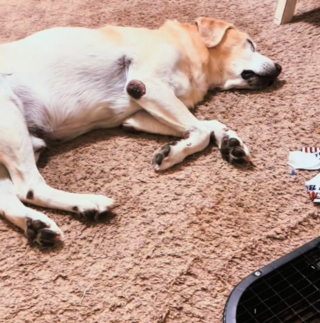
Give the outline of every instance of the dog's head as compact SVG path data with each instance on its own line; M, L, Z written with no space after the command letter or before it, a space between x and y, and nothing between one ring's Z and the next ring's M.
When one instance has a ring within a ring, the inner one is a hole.
M195 21L200 37L208 49L210 54L210 60L211 86L223 89L238 88L257 89L269 86L274 82L281 72L281 66L270 59L258 53L257 48L255 44L246 33L242 32L237 29L230 23L223 21L200 17Z

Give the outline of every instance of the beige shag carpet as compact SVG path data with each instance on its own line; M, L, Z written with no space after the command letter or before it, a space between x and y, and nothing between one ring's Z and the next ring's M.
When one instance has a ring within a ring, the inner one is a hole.
M223 1L219 0L63 0L0 0L0 42L15 40L45 28L56 26L80 26L97 27L109 23L138 26L157 27L169 18L192 23L197 16L208 16L228 20L249 33L258 44L260 51L281 64L283 68L279 81L270 88L261 92L235 91L214 93L194 111L199 119L217 119L238 131L250 148L257 167L252 171L235 168L223 161L216 147L210 147L203 152L187 158L183 163L162 174L155 174L151 166L152 153L171 138L145 134L128 134L120 129L96 131L46 152L40 163L41 172L49 184L57 188L75 192L88 192L104 194L116 199L119 204L115 215L97 223L84 222L67 213L51 210L43 210L61 226L67 236L62 249L42 250L28 244L23 234L5 221L0 222L0 322L21 323L63 322L134 323L209 323L222 322L223 309L229 293L248 274L318 236L320 227L319 217L320 211L310 200L304 186L305 181L316 175L317 171L301 171L292 179L287 163L289 151L320 144L320 109L319 105L320 85L320 5L318 0L300 0L294 22L280 27L272 22L278 0Z

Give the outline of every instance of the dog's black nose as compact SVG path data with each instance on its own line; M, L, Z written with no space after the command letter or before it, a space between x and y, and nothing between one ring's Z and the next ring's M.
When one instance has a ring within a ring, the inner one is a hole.
M281 65L277 63L275 63L275 66L279 74L281 73L282 69Z
M282 68L280 64L276 63L273 65L275 66L275 70L272 71L269 75L266 80L268 81L267 86L271 86L280 74L282 70Z

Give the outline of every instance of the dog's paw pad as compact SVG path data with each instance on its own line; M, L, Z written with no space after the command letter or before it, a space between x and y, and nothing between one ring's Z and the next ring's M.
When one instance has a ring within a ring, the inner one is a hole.
M63 238L61 234L52 230L49 228L50 226L43 222L39 220L33 220L29 218L28 217L26 224L27 224L26 233L27 236L30 241L34 241L41 245L42 246L49 247L54 246L54 245L63 241Z
M233 156L237 158L242 158L246 156L246 154L244 150L240 147L234 147L234 148L231 153L232 153Z
M80 213L81 216L88 220L95 221L97 221L99 219L100 215L108 213L111 209L111 208L102 212L98 211L97 209L93 209L87 210L83 212Z
M98 195L84 195L82 198L82 203L77 206L73 207L72 210L88 220L93 220L95 221L99 219L100 215L105 214L109 212L115 207L115 203L113 199L104 196Z
M169 156L171 150L171 146L173 146L177 144L177 142L172 142L162 147L159 151L155 153L152 163L156 171L161 170L161 166L163 165L163 161Z
M155 164L159 166L161 165L163 160L169 155L170 151L170 145L165 145L167 146L162 147L159 152L156 153L153 160L153 164Z
M224 160L228 161L230 163L245 164L247 163L252 164L248 150L244 144L240 142L240 140L236 138L230 138L229 136L225 136L222 140L220 151L222 156Z
M81 217L82 216L87 219L92 220L97 220L98 214L99 213L98 210L94 209L90 209L92 210L87 210L81 213Z
M224 137L224 140L225 138L227 142L228 140L229 146L230 147L240 147L241 144L239 140L235 138L231 138L229 139L228 137Z

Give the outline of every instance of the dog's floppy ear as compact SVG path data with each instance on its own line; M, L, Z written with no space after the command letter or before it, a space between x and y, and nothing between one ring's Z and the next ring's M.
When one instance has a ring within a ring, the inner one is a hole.
M227 30L231 28L235 28L233 24L220 20L211 19L207 18L200 17L195 20L195 23L198 29L199 34L205 45L209 48L211 48L217 46L222 40Z

